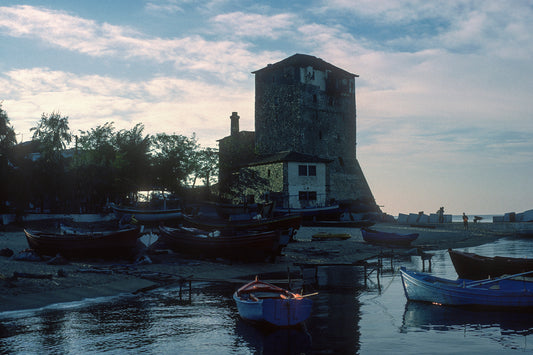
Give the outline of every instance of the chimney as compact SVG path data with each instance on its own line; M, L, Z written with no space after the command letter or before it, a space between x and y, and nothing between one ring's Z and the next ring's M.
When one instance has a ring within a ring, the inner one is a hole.
M240 118L237 113L238 112L232 112L232 115L230 116L231 122L231 136L237 135L239 132L239 118Z

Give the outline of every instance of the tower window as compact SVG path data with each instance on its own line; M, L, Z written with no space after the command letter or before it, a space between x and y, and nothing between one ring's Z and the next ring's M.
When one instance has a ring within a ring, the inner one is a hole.
M317 101L317 96L315 93L313 96L313 102L316 103Z

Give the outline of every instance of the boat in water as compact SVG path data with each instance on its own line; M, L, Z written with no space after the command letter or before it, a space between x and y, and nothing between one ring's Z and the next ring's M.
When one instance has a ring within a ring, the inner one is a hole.
M272 284L260 281L256 278L255 280L239 288L233 295L235 301L240 315L243 319L254 322L280 327L295 326L305 321L311 314L313 301L303 296Z
M521 273L533 270L533 259L523 258L515 258L498 256L492 257L484 256L476 254L449 249L448 252L459 278L466 279L477 280L501 276L504 275Z
M453 280L437 277L427 273L408 271L403 266L400 270L405 296L410 301L419 301L442 305L459 306L475 306L531 309L533 305L533 278L529 277L533 274L533 271L496 278L476 281L461 279Z

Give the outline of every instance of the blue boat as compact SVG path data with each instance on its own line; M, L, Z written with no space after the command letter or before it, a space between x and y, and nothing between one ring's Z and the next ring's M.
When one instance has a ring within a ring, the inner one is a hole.
M239 288L233 295L235 301L240 315L244 319L253 322L282 327L293 326L297 325L303 322L311 315L313 301L303 296L289 291L275 285L260 281L256 278L255 280Z
M443 305L465 306L503 307L518 308L533 307L533 278L527 276L533 275L533 271L496 278L476 281L462 279L452 280L441 278L425 273L409 271L402 267L400 271L404 290L406 297L409 301L420 301Z

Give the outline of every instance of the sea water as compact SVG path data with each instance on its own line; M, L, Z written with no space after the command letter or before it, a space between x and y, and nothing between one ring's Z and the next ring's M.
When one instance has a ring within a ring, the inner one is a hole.
M423 265L419 257L415 256L400 261L386 262L378 283L375 271L365 278L361 267L320 267L318 275L318 295L313 296L313 314L302 327L294 329L261 329L240 320L231 294L240 285L228 284L193 284L193 293L183 292L181 300L177 289L167 288L137 295L130 295L54 305L42 309L0 313L0 354L101 354L320 354L445 354L466 353L470 354L533 353L533 316L523 312L482 312L406 301L398 270L400 266L419 271L428 267L427 262ZM501 255L530 258L533 254L532 242L525 240L501 239L494 243L462 250L488 255ZM437 251L432 259L432 273L438 276L452 278L457 277L446 251Z

